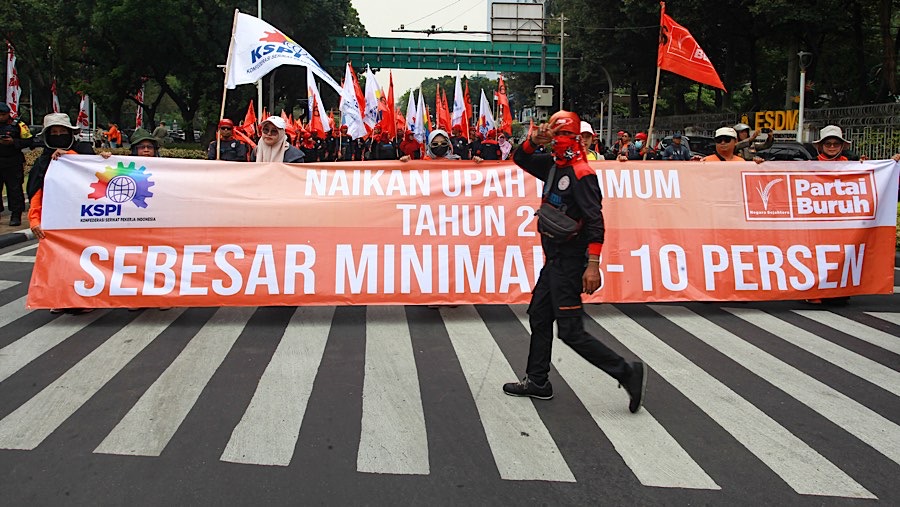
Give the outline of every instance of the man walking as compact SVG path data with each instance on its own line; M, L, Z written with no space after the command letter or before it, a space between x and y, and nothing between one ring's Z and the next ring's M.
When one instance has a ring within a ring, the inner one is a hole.
M552 206L576 222L578 226L565 237L539 221L538 228L546 261L533 291L528 311L531 331L530 349L525 377L519 382L504 384L503 389L507 395L551 399L553 392L549 377L554 321L558 325L559 338L588 361L616 379L630 397L629 409L632 414L641 408L646 381L646 372L642 362L628 363L620 356L584 330L581 293L592 294L601 286L599 263L605 234L600 190L596 173L588 164L579 134L581 121L574 112L560 111L551 116L549 124L540 125L515 153L513 159L518 166L545 183L542 213L546 206ZM550 153L538 153L537 147L552 143Z

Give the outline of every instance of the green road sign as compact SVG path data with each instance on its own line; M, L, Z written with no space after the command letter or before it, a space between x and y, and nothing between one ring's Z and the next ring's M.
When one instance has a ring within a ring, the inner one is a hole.
M358 38L342 37L332 39L332 50L326 61L322 62L325 66L340 67L349 60L355 69L362 69L367 64L374 68L434 69L453 69L472 70L506 72L530 72L539 73L541 69L541 44L529 43L442 40L428 39L372 38ZM547 44L546 73L559 73L559 44Z

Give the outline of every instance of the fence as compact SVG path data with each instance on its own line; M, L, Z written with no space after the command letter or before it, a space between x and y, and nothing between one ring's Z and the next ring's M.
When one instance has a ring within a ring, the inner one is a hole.
M846 139L852 142L852 149L859 154L874 159L882 159L887 158L900 151L900 103L889 103L847 107L804 110L805 140L810 141L817 139L819 129L830 123L842 127ZM716 129L724 125L731 126L741 121L742 116L754 117L751 113L724 113L670 116L657 116L654 131L655 137L661 137L679 131L691 135L711 136ZM649 118L628 118L613 116L613 131L624 130L631 132L646 131L649 125ZM779 137L795 135L797 131L776 131Z

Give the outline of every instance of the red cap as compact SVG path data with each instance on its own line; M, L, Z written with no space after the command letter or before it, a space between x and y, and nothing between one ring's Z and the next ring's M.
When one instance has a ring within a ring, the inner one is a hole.
M635 139L638 140L646 140L647 138L647 134L643 132L640 132L635 135Z
M560 110L551 116L549 122L551 128L569 132L576 134L580 132L580 119L576 113L564 110Z
M625 133L625 132L620 130L620 131L617 132L617 136L620 137L622 137Z
M232 120L227 118L223 118L225 119L220 120L218 124L218 128L219 127L225 126L234 127L234 124Z

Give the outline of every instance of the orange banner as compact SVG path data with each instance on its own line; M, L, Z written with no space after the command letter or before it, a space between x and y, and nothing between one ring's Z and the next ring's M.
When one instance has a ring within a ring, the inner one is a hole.
M51 165L45 185L43 230L28 298L28 307L100 307L526 303L544 261L533 215L541 194L539 182L513 164L420 161L325 164L242 164L186 160L65 156ZM735 164L702 162L593 162L603 191L607 234L601 265L604 287L585 301L617 302L798 299L892 292L898 167L892 160L861 163L749 163L736 169Z

